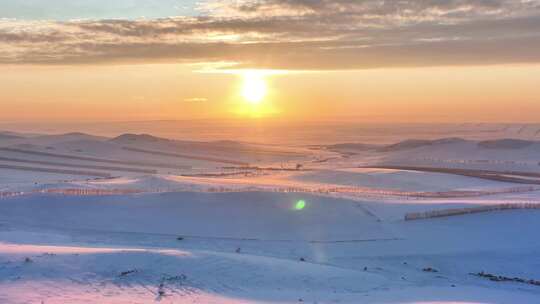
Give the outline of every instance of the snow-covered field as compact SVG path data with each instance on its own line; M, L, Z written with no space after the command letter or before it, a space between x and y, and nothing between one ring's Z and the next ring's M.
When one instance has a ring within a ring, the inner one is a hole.
M447 174L430 173L414 171L368 168L351 168L347 169L320 170L297 175L295 179L312 182L334 184L383 189L390 189L408 191L440 191L463 190L485 190L516 186L509 183L496 182L475 178L471 178Z
M210 142L175 141L146 135L128 134L113 138L74 133L63 135L11 134L0 140L0 303L389 303L484 303L540 303L540 286L534 283L540 280L540 210L511 210L411 221L404 220L407 213L504 204L540 204L540 187L537 183L540 157L538 143L531 141L483 141L463 140L407 141L395 144L311 146L255 144L228 141ZM485 170L491 175L517 177L505 181L437 172L376 169L384 165ZM521 282L483 278L480 273L525 280Z

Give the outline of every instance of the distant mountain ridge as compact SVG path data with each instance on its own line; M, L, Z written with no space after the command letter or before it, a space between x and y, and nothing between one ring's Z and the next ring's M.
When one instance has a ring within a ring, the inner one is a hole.
M479 148L486 149L500 149L513 150L522 149L536 145L540 145L540 141L506 138L502 139L478 141L469 140L461 138L442 138L440 139L431 140L419 139L409 139L393 144L383 146L379 146L360 143L346 143L330 145L331 146L325 146L330 149L341 150L353 150L362 151L373 150L375 149L380 152L394 152L408 150L413 150L419 148L430 146L436 147L435 146L466 143L476 144Z
M517 139L499 139L501 140L496 140L482 141L478 143L479 146L483 148L490 149L520 149L528 147L538 143L540 142L534 141L525 140Z
M381 146L371 144L357 143L345 143L341 144L337 144L331 145L326 147L331 150L346 150L365 151L372 150L380 148Z
M5 140L20 139L24 138L24 137L11 134L7 133L0 133L0 140Z
M119 143L127 143L136 141L137 142L167 142L172 141L169 139L157 137L149 134L140 134L126 133L109 140L110 142Z
M460 138L441 138L443 139L430 140L426 140L410 139L386 146L380 149L381 152L387 152L405 150L417 148L425 146L432 146L449 144L462 143L467 142L467 140Z

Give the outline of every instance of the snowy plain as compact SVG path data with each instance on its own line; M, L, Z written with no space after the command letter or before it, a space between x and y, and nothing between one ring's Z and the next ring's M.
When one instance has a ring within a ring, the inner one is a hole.
M428 140L372 145L306 145L270 144L225 141L211 142L179 141L145 135L126 134L114 138L76 133L57 135L16 134L0 140L0 211L0 303L389 303L491 303L540 303L540 286L524 282L490 280L475 274L485 273L512 278L540 281L540 210L510 210L408 221L404 218L407 213L515 203L540 204L540 189L535 174L540 171L539 145L536 141ZM528 178L529 183L417 170L381 169L386 165L486 170ZM153 173L140 173L136 170L153 170Z

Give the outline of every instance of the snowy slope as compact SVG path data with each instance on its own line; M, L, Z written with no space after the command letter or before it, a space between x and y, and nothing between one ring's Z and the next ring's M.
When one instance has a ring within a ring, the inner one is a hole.
M462 190L490 189L507 187L511 187L513 184L485 180L474 178L445 174L413 171L399 170L360 168L354 168L352 169L326 170L320 170L301 174L294 176L294 179L303 181L353 186L381 189L391 189L407 191L439 191Z
M39 196L0 200L0 239L5 243L0 245L0 298L6 303L44 302L49 303L150 303L154 302L177 303L296 303L301 301L323 303L516 303L536 303L540 293L537 287L524 284L492 282L469 275L470 272L486 271L512 277L537 278L540 274L538 270L540 241L534 234L540 227L539 212L517 211L414 222L375 220L388 217L384 208L342 200L300 196L309 203L303 211L292 210L291 205L299 196L245 193L239 194L206 194L172 193L163 195L101 197ZM331 241L330 237L363 237L367 239ZM321 235L326 235L326 242L305 242ZM433 267L438 273L423 272L424 267ZM391 235L395 238L374 238ZM385 235L373 235L377 230Z
M55 228L86 229L102 231L171 234L190 236L222 238L273 240L331 241L391 238L391 234L384 231L376 219L368 214L354 202L299 194L263 193L234 193L214 194L187 192L126 196L84 197L76 198L67 196L32 196L0 201L0 221L9 221ZM304 200L306 206L304 210L294 210L298 200Z
M141 134L128 134L107 138L75 133L61 135L0 137L0 165L21 165L54 169L95 170L110 174L112 178L0 169L0 192L22 191L0 197L0 303L71 303L326 303L489 304L538 303L540 288L528 283L490 281L470 274L483 271L503 276L540 280L540 210L510 210L413 221L403 220L408 213L513 203L540 203L540 192L528 185L431 172L358 168L366 165L389 164L498 170L537 171L540 148L537 142L517 140L478 141L457 139L413 140L384 145L336 145L327 150L322 146L307 148L228 141L207 142L172 140ZM424 193L455 192L462 196L420 196ZM138 194L108 195L117 190L143 192ZM156 170L152 173L121 171L126 168ZM238 162L249 162L250 168L238 166Z
M429 142L431 143L405 149L396 149L385 151L386 152L382 159L383 163L423 165L477 169L505 170L526 171L540 171L540 143L531 141L523 141L504 139L505 140L487 141L476 141L454 140Z

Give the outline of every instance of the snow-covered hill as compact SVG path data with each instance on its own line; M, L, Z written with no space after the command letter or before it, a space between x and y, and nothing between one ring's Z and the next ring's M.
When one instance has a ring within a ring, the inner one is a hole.
M418 208L415 202L403 202L401 209L394 206L400 202L370 202L362 203L297 194L255 193L217 194L170 193L149 195L92 197L52 196L36 196L0 200L0 287L0 298L6 303L23 303L35 301L49 303L147 303L164 301L168 303L295 303L299 302L336 303L443 303L534 303L540 295L537 285L495 282L469 275L481 271L519 278L537 278L540 274L537 267L540 242L534 235L539 228L539 211L512 211L415 222L392 219L391 213ZM306 201L303 208L296 208L299 199ZM425 209L438 202L422 202Z
M389 144L380 143L295 146L245 143L240 141L198 141L172 140L144 134L126 134L108 138L79 133L47 135L5 133L0 139L0 303L106 303L358 303L413 304L486 303L490 304L537 303L540 291L536 283L540 278L540 240L535 234L540 228L540 211L534 208L515 210L499 206L535 206L540 204L539 167L539 142L512 139L476 140L455 138L411 140ZM413 213L445 215L437 218L409 220ZM483 213L452 212L474 208Z

